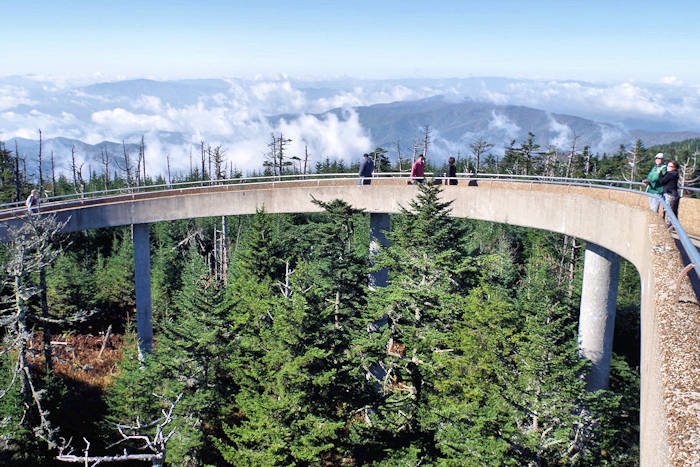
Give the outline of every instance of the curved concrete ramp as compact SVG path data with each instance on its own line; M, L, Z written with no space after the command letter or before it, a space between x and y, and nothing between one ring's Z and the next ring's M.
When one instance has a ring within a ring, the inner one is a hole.
M641 465L689 465L700 463L700 311L694 298L684 292L685 308L682 324L678 322L679 310L668 291L675 290L675 277L682 268L679 255L658 217L649 210L647 197L640 193L593 187L522 182L478 181L475 187L462 180L458 186L444 186L443 199L454 200L452 215L456 216L548 230L581 238L613 251L633 263L639 272L641 280L642 365L641 372ZM313 181L257 183L145 193L64 203L54 211L62 220L71 217L66 230L77 231L94 228L202 217L249 214L262 207L271 213L319 212L320 208L312 203L313 198L326 201L338 198L371 213L397 213L414 198L418 188L406 184L406 179L373 179L371 185L357 185L357 178ZM700 217L690 207L690 203L681 202L681 220L691 220L688 231L700 232ZM53 211L51 205L44 205L41 212ZM6 225L17 221L5 218Z

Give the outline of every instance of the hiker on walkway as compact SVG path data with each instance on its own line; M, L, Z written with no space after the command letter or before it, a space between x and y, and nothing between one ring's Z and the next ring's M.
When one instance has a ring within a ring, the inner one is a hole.
M448 161L447 174L446 172L447 180L446 184L451 185L458 185L458 180L456 179L457 173L456 165L456 161L454 157L449 157Z
M358 175L360 178L358 184L368 185L371 184L371 178L373 175L374 166L374 162L372 158L366 153L362 155L362 160L360 164Z
M676 217L678 213L679 196L678 189L678 180L679 176L677 171L678 165L676 161L670 161L667 165L665 174L659 176L658 182L662 187L663 196L665 201L671 208ZM665 218L667 226L671 226L671 221L666 214ZM661 174L661 169L659 168L657 173Z
M425 171L425 156L422 154L418 156L418 157L412 167L411 176L411 183L418 183L423 184L425 181L424 173Z
M32 189L30 194L26 200L25 204L26 204L27 209L30 214L37 212L39 207L40 197L37 189Z
M650 171L646 178L642 181L647 187L647 191L652 194L659 195L663 194L663 187L659 182L659 178L666 173L666 166L664 163L664 153L658 153L655 157L655 164ZM658 212L660 203L656 196L650 197L650 209L655 212Z

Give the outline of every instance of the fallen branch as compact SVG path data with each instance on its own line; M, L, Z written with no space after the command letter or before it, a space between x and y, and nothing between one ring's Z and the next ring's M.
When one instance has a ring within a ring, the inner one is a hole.
M112 325L110 324L105 334L101 348L101 349L97 357L97 360L101 360L101 357L105 349L110 337L112 329Z

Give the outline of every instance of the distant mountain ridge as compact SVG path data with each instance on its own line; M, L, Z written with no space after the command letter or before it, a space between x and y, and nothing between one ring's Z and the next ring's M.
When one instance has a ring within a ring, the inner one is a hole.
M494 152L499 153L513 140L518 144L526 139L528 132L532 132L541 146L553 145L562 150L569 148L576 135L576 147L579 151L587 144L594 153L616 153L621 143L628 147L639 137L646 147L700 137L700 132L686 131L656 131L641 129L627 129L620 125L519 105L502 105L465 98L459 99L434 96L428 98L332 109L321 113L290 113L264 117L273 128L283 120L290 122L309 115L321 120L333 117L346 121L350 116L349 111L355 112L363 131L368 135L373 146L387 149L393 158L398 141L404 154L409 153L415 141L422 147L425 124L431 128L431 155L443 160L449 155L469 155L469 145L479 137L495 145ZM160 96L168 96L169 101L185 105L193 103L202 96L211 96L218 91L224 91L230 83L222 80L188 80L164 83L147 80L135 80L127 82L103 83L79 88L85 94L103 96L112 100L128 102L156 90ZM45 139L43 148L47 163L51 152L55 153L57 170L70 170L70 150L74 145L80 159L94 170L98 170L102 149L107 150L113 159L121 160L123 151L122 142L106 140L96 144L89 144L77 139L57 137ZM27 157L29 167L34 166L38 151L38 140L13 138L4 142L7 148L14 151L16 142L21 155ZM152 134L162 143L189 149L193 145L191 135L178 131L157 131ZM134 132L124 135L127 150L133 157L138 149L137 141L141 134ZM260 147L261 160L266 149L263 143ZM319 88L318 92L326 94L327 88ZM16 110L26 107L20 104ZM285 135L292 138L296 135Z
M700 132L678 131L629 130L617 125L518 105L501 105L464 99L459 102L452 102L439 96L419 100L379 104L354 108L361 124L368 132L374 144L387 149L394 149L398 141L407 148L414 142L423 138L425 124L431 128L433 142L441 152L468 151L468 145L477 138L482 138L498 147L506 146L512 139L520 142L526 138L528 132L532 132L541 146L553 144L561 149L569 148L575 135L577 139L577 149L587 145L595 152L616 152L620 144L631 145L638 137L647 146L700 137ZM332 113L342 119L347 110L337 108L315 116L322 118ZM291 114L276 118L294 118Z

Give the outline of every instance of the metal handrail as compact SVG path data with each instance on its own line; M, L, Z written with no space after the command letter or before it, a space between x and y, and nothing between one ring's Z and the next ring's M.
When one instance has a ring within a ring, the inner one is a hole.
M331 173L325 174L314 173L308 174L274 175L202 180L183 182L115 188L111 189L46 197L42 200L44 203L66 199L94 198L115 193L130 193L191 186L215 186L228 184L247 183L264 180L279 181L290 179L331 178L359 178L352 173ZM576 178L535 175L493 174L490 173L475 174L463 172L456 174L460 177L470 178L512 180L518 179L529 180L541 180L579 182L589 185L608 184L643 186L642 182L634 182L622 180ZM391 177L406 178L410 177L410 172L375 172L374 178ZM20 201L0 204L0 209L16 207L21 207L24 203ZM700 191L700 188L681 187L680 189L691 191ZM426 172L425 176L442 176L433 172Z
M613 186L611 184L636 185L644 185L640 182L636 182L602 179L578 179L562 177L532 176L501 174L481 174L457 173L458 177L439 177L444 180L483 181L500 181L520 183L533 183L593 187L598 186L602 188L635 193L641 195L658 199L663 207L679 237L682 246L693 265L696 271L700 272L700 255L669 205L661 196L636 189ZM155 188L167 187L163 192L175 189L180 190L188 190L203 186L223 186L232 182L257 184L266 183L265 180L270 180L284 184L293 182L299 179L322 180L332 177L343 180L360 180L364 178L354 174L344 173L332 174L303 174L275 176L261 176L199 181L170 184L150 185L138 187L127 187L86 193L82 195L97 195L87 197L91 199L99 199L111 193L117 192L127 196L137 192L149 191ZM375 178L384 177L411 178L410 173L404 172L384 172L375 174ZM59 206L81 198L66 199L66 195L47 198L47 200L59 200L51 206ZM25 207L8 210L12 213L25 213ZM0 206L16 206L22 203L8 203ZM436 175L430 171L424 175Z

